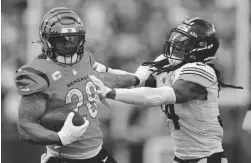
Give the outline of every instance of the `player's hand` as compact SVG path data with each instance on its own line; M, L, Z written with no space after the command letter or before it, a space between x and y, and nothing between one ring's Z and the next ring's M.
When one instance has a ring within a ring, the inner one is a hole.
M154 72L149 70L152 68L149 66L139 66L136 71L135 74L136 78L137 76L139 80L140 81L138 85L139 86L148 79L148 77Z
M79 139L84 133L89 125L89 121L84 116L85 123L83 125L79 126L77 126L73 125L72 120L74 116L74 112L72 112L68 115L63 127L62 128L58 133L59 136L62 144L63 145L71 144L73 142Z
M93 66L93 70L95 70L100 73L105 72L107 72L108 68L102 64L98 62L95 62Z
M168 57L166 57L162 54L160 55L153 61L156 62L166 59Z
M96 90L99 96L100 100L104 99L105 97L106 99L107 92L108 94L111 90L112 89L108 87L104 85L104 84L101 80L96 77L92 75L90 75L90 77L95 85L96 86Z
M156 69L155 67L151 67L150 65L148 66L139 66L136 71L135 73L135 77L136 75L139 79L140 80L140 84L138 85L140 85L148 79L148 78ZM156 62L166 59L166 57L162 54L158 56L154 61L155 62Z

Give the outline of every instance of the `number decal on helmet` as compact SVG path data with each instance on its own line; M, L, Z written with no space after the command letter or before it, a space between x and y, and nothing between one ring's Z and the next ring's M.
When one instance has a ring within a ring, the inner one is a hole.
M61 33L70 33L77 32L76 29L77 28L62 28L61 31Z

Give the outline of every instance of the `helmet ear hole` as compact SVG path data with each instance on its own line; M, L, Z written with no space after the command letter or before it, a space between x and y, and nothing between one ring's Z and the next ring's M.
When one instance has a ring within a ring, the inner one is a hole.
M188 63L194 62L199 60L198 59L198 58L195 53L191 53L189 54L184 56L183 61L184 61Z
M47 35L44 33L42 33L42 38L47 39L48 39Z
M189 56L189 60L194 61L196 61L197 58L195 54L194 56L193 54Z
M47 59L47 54L46 56L43 52L42 54L39 54L38 57L40 59Z
M56 55L54 55L54 54L51 50L47 50L46 54L49 58L53 60L56 59Z

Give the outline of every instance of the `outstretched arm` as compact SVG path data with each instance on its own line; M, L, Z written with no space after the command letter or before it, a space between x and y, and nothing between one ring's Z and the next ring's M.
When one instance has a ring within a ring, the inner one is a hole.
M111 74L119 74L119 75L123 74L127 74L134 75L134 74L123 70L115 69L114 69L107 67L104 65L96 61L95 61L93 65L93 70L97 70L95 71L102 73L107 72Z
M99 73L95 71L94 70L94 75L98 78L106 85L111 88L125 88L138 85L139 84L139 80L135 75L131 74L112 74L107 72Z
M173 89L174 88L168 87L154 88L142 87L141 88L125 89L113 89L109 92L107 93L106 97L109 98L126 103L131 104L147 106L156 106L175 103L176 99L175 93Z
M174 85L171 87L167 86L158 88L149 88L145 87L129 89L112 89L105 86L103 84L100 80L97 79L92 77L93 80L97 88L97 90L100 96L104 98L109 98L126 103L133 104L148 106L153 106L164 105L168 104L181 103L194 99L204 100L206 97L207 92L206 92L205 88L199 85L194 83L181 80L176 81Z
M100 63L96 62L95 61L93 68L95 71L94 75L103 81L105 85L111 88L127 88L133 86L139 87L143 86L150 87L156 87L156 80L151 74L154 72L150 71L150 66L139 66L135 74L121 70L116 69L112 69L107 67Z
M123 88L132 86L136 86L138 87L143 86L152 87L156 87L156 79L152 76L153 72L153 71L149 70L152 69L151 66L144 66L142 65L138 67L136 72L135 73L131 73L126 71L115 69L109 68L93 59L93 70L94 70L102 74L103 73L107 73L111 74L116 75L116 77L109 79L105 81L101 78L105 78L105 77L99 78L103 81L106 82L105 85L109 86L112 88ZM158 62L165 59L167 58L162 54L161 53L154 61L154 62ZM110 86L108 81L109 81L114 84ZM109 75L103 74L103 76L107 76L109 78L110 78ZM116 82L113 81L116 79ZM136 77L136 82L135 80Z

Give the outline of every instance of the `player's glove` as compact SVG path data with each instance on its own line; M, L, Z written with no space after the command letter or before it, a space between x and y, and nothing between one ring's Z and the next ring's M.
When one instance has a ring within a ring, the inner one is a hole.
M95 84L97 93L98 93L100 100L102 100L106 98L108 93L111 92L112 89L104 85L104 84L101 80L97 78L93 75L88 76L91 78L93 83Z
M138 85L139 86L148 79L148 77L154 72L150 71L151 67L149 66L139 66L136 71L135 74L135 75L139 80L140 81Z
M166 59L167 57L162 54L158 56L158 57L153 61L156 62Z
M89 125L89 121L85 118L84 117L85 123L83 125L79 126L77 126L73 125L72 120L74 116L74 113L72 112L68 115L63 127L62 128L58 133L60 139L63 146L64 145L71 144L73 142L79 139L84 133Z
M138 77L140 81L138 85L140 85L147 80L150 75L154 72L155 69L156 71L156 68L150 66L150 65L145 66L141 65L143 66L139 66L136 71L135 73L135 77L136 76ZM156 62L166 59L166 57L162 54L158 56L154 61L155 62Z

